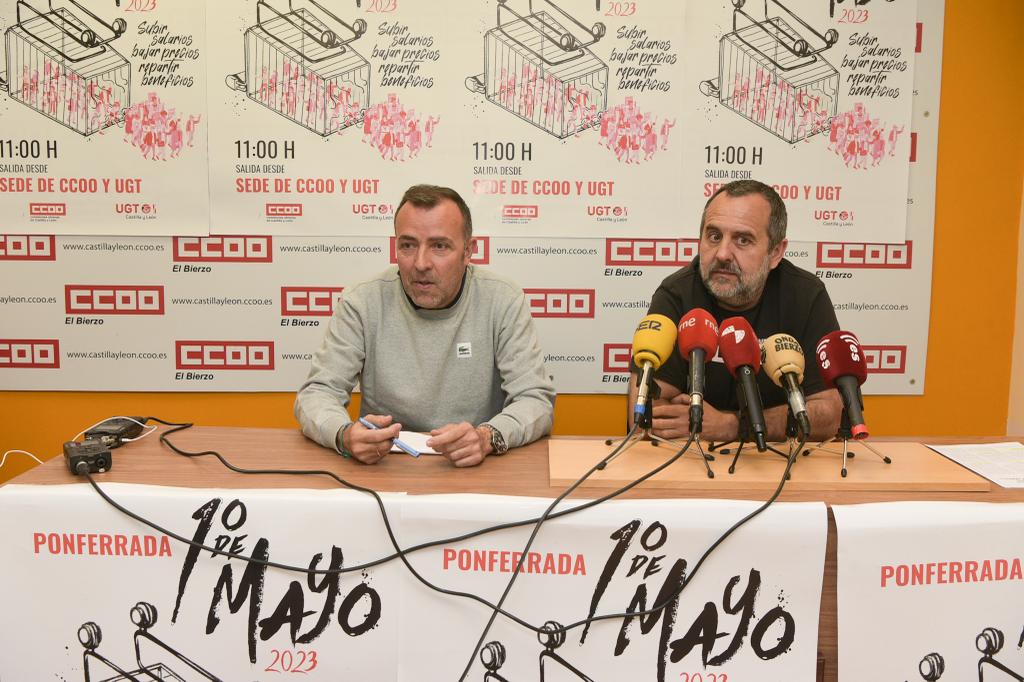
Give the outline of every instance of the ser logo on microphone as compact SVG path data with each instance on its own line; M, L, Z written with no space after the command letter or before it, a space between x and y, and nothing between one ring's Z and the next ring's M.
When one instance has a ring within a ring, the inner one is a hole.
M661 331L663 327L661 322L657 320L643 319L639 324L636 331L648 330L655 331Z

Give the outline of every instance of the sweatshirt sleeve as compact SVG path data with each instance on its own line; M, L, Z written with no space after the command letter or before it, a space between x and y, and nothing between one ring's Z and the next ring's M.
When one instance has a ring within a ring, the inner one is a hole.
M341 428L351 420L346 408L350 402L353 390L362 371L365 357L364 338L364 318L358 310L358 295L344 296L330 321L321 346L312 359L311 369L305 382L299 390L295 401L294 412L303 432L307 437L328 448L337 451L336 435Z
M549 433L552 427L555 391L545 369L533 321L524 294L518 289L503 311L496 311L496 335L495 366L501 377L501 388L506 397L503 411L486 421L501 432L510 449L527 444Z

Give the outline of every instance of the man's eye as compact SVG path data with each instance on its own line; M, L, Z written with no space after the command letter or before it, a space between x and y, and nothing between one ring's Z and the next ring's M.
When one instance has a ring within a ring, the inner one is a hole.
M741 246L748 246L752 244L752 240L747 237L739 237L736 242Z
M399 243L398 246L399 251L406 253L409 253L415 251L416 245L412 243L406 243Z
M432 246L435 251L442 252L446 251L450 249L450 245L445 243L436 243Z
M708 241L715 243L719 242L721 239L721 235L717 233L713 233L709 232L707 235Z

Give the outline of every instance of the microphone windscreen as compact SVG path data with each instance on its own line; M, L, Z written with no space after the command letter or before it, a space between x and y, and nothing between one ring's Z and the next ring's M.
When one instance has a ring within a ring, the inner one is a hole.
M677 330L674 321L663 315L654 314L645 316L640 322L633 337L633 357L637 366L643 366L644 362L649 362L654 369L658 369L669 358L676 343Z
M761 355L759 342L751 326L744 318L737 316L723 320L720 328L719 347L719 352L729 372L735 377L738 368L747 365L756 373L760 368Z
M829 388L834 388L836 379L843 376L853 376L859 385L865 382L867 374L867 368L863 350L857 337L850 332L840 330L828 334L819 341L816 350L816 356L825 385Z
M696 349L700 349L704 351L706 359L710 360L716 353L718 346L718 328L714 318L705 309L695 308L687 313L680 321L678 328L678 347L681 354L684 358L689 358L691 352Z
M776 334L767 338L762 345L762 363L764 371L775 384L781 387L783 374L790 373L796 374L798 384L803 382L805 366L805 359L802 348L797 340L789 334Z

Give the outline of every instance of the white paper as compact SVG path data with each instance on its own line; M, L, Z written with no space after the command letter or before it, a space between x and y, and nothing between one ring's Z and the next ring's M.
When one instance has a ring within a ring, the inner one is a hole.
M1018 442L1001 442L1003 443L947 445L927 445L932 449L1004 488L1024 488L1024 445Z
M400 431L399 438L402 442L415 450L420 454L441 454L426 444L426 442L431 436L430 434L404 430ZM393 445L390 452L404 452L399 446Z

